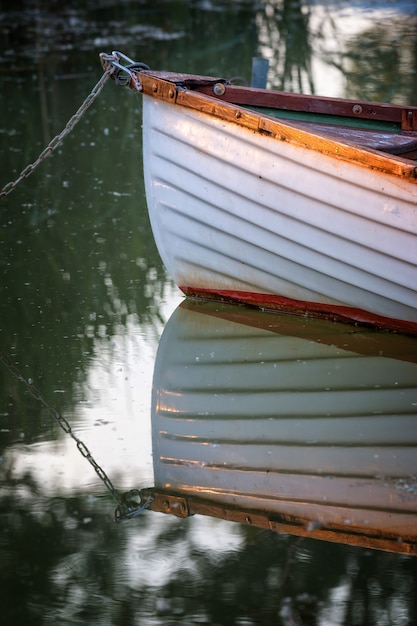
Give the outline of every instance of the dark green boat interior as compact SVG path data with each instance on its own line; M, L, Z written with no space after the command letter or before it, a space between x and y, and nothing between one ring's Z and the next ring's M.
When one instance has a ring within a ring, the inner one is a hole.
M373 120L346 116L330 115L319 113L307 113L304 111L298 111L261 107L251 106L245 107L262 114L270 116L280 119L285 119L310 122L315 122L340 126L347 126L356 128L373 130L378 131L397 132L401 132L401 125L397 123L377 120Z

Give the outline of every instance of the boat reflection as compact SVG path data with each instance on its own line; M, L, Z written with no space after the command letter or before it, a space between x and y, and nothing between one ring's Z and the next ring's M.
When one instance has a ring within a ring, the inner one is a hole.
M297 535L410 554L417 554L417 339L338 324L265 313L241 307L185 302L176 309L162 335L155 365L152 408L152 425L155 489L141 491L142 498L153 498L150 508L183 517L198 513Z

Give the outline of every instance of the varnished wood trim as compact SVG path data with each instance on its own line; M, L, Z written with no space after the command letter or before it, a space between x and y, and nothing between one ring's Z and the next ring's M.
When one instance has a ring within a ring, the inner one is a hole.
M279 141L286 141L330 156L342 160L399 177L408 179L412 182L417 182L417 166L412 162L399 156L393 156L368 148L360 147L350 142L337 140L307 131L300 126L294 121L283 121L268 117L256 112L247 110L235 104L223 101L216 97L194 90L189 90L178 87L172 82L162 80L150 75L141 75L143 93L150 96L177 104L223 120L237 124L248 129L268 135Z
M186 517L196 514L203 515L267 529L281 533L382 550L411 555L417 555L417 540L415 534L409 536L406 532L402 537L382 531L378 534L375 529L358 528L352 527L347 528L344 515L347 511L339 506L339 523L336 522L338 507L331 507L334 521L330 523L318 523L307 518L285 515L258 510L242 509L214 501L205 500L188 495L150 489L141 491L145 500L152 496L152 502L149 508L153 511L166 513L181 517Z
M402 129L410 131L417 130L417 111L415 107L409 107L402 110Z
M397 123L402 124L404 130L417 130L417 107L405 107L401 105L360 101L292 93L235 86L227 86L225 92L219 99L232 103L247 106L257 106L295 111L335 115L354 118ZM213 87L203 86L198 88L198 92L213 95Z

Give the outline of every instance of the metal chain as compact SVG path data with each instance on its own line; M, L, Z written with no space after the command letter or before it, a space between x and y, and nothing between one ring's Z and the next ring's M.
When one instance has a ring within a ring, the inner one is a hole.
M141 490L133 489L121 496L121 499L115 511L115 521L118 523L124 520L131 519L137 516L150 507L154 499L152 490ZM144 499L143 492L149 492ZM137 497L139 497L139 502L137 501Z
M54 419L64 432L74 440L79 451L82 455L92 466L116 502L115 521L118 522L135 517L150 506L153 499L152 495L142 500L141 492L137 490L132 490L120 496L106 473L93 457L85 443L76 436L67 420L46 400L30 379L25 379L16 366L4 355L0 353L0 360L18 380L24 383L30 394L44 406L50 415ZM24 168L17 179L5 185L0 193L0 198L5 197L12 192L21 181L30 176L33 172L46 158L52 154L74 127L102 90L109 77L117 71L117 76L113 76L120 85L130 84L137 92L141 90L140 84L131 70L148 68L143 64L134 64L127 56L113 51L112 55L105 55L105 60L101 57L104 71L103 75L74 115L70 119L63 130L52 140L33 163ZM120 57L132 64L132 68L119 64ZM127 79L119 78L119 71L127 74ZM136 501L138 496L140 501Z
M99 54L100 59L103 69L109 77L112 77L117 85L130 87L133 91L141 92L142 90L141 82L136 75L135 72L150 69L148 65L144 63L134 61L119 51L114 51L110 54L104 53L103 52ZM121 63L122 60L125 64Z
M29 393L45 407L51 417L56 421L63 431L71 437L75 442L78 449L83 457L87 459L94 469L99 477L104 483L118 504L120 503L120 498L110 479L105 472L92 456L86 445L76 436L66 418L62 415L44 398L42 394L32 382L31 379L25 379L15 365L4 355L0 353L0 359L12 374L20 381L24 383Z
M99 94L103 88L110 75L106 71L87 97L74 115L70 119L63 130L56 136L51 141L34 162L26 166L19 175L17 179L5 185L0 193L0 198L5 197L13 191L22 180L29 177L34 171L47 157L51 155L62 142L66 135L68 135L81 118L84 113L90 106Z
M151 496L144 501L140 497L140 502L136 502L136 497L141 494L139 490L132 490L120 496L109 477L100 465L96 462L85 443L77 437L65 417L58 412L44 397L30 379L25 379L16 366L11 362L9 358L0 353L0 360L15 377L20 381L24 383L30 394L44 406L52 418L56 421L63 431L71 437L75 442L77 448L81 454L92 466L100 479L111 494L117 504L115 515L115 521L118 522L135 517L151 505L152 499Z
M145 63L136 63L121 52L113 51L110 55L103 53L99 54L104 73L77 111L70 119L63 130L56 136L51 141L34 162L28 165L22 170L17 179L6 184L2 189L0 193L0 199L5 197L11 193L21 181L29 177L39 165L59 147L66 135L68 135L81 118L84 113L90 106L102 90L108 78L112 77L118 85L123 86L129 85L134 91L141 91L141 85L133 70L150 69ZM123 60L126 64L120 64L119 60Z

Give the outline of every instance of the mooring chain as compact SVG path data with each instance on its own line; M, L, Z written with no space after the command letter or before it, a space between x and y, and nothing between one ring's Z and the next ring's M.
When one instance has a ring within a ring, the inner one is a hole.
M95 460L85 443L79 439L72 429L66 418L55 409L55 407L48 402L30 379L26 379L6 355L0 354L0 360L15 377L25 385L30 394L44 406L52 418L56 421L63 431L73 439L77 448L81 454L92 466L98 476L111 494L117 504L115 516L116 522L134 517L150 506L152 500L149 498L144 502L141 498L139 504L136 500L136 496L141 494L139 490L133 490L120 496L106 473L102 468Z
M149 70L149 66L144 63L134 61L119 51L114 51L110 54L104 53L103 52L99 54L100 59L103 70L107 73L109 77L112 77L117 85L122 86L129 86L132 90L140 92L142 88L140 81L134 71ZM119 63L122 59L126 64Z
M30 176L34 171L46 158L52 154L74 127L102 90L106 82L110 76L115 79L116 84L123 86L127 85L137 91L141 91L141 86L133 70L149 69L147 65L135 62L119 52L112 52L112 55L99 54L104 71L103 75L74 115L70 119L63 130L56 136L52 140L35 161L24 168L16 180L5 185L0 193L0 198L5 197L13 191L22 180ZM115 518L116 522L134 517L150 506L153 498L149 496L143 501L140 490L132 490L120 496L102 467L96 462L85 443L76 436L66 418L55 409L32 383L30 379L26 380L13 363L4 355L0 353L0 360L18 380L22 381L32 396L42 404L64 432L74 440L79 451L90 463L117 503ZM121 58L127 65L119 64ZM139 495L139 502L136 500Z
M109 77L113 77L117 85L124 86L129 85L134 91L141 91L141 85L134 71L146 69L150 69L145 63L137 63L122 53L113 51L112 54L99 53L100 58L104 73L77 111L70 119L63 130L56 136L51 141L34 162L28 165L22 170L17 179L5 185L0 192L0 198L5 197L13 191L21 181L29 177L42 162L55 151L58 146L60 146L64 138L69 134L85 112L100 93ZM119 62L121 58L127 63L124 65Z
M148 493L147 497L143 499L143 492L136 489L134 489L122 495L115 511L115 518L116 524L124 520L131 519L139 515L149 508L152 503L154 498L152 493ZM139 503L137 500L139 497Z
M0 193L0 198L4 197L11 193L21 181L30 176L38 166L60 146L64 138L69 134L85 112L100 93L109 77L109 73L105 72L98 82L94 87L77 111L70 119L63 130L56 136L51 141L34 162L28 165L22 170L17 179L5 185Z

